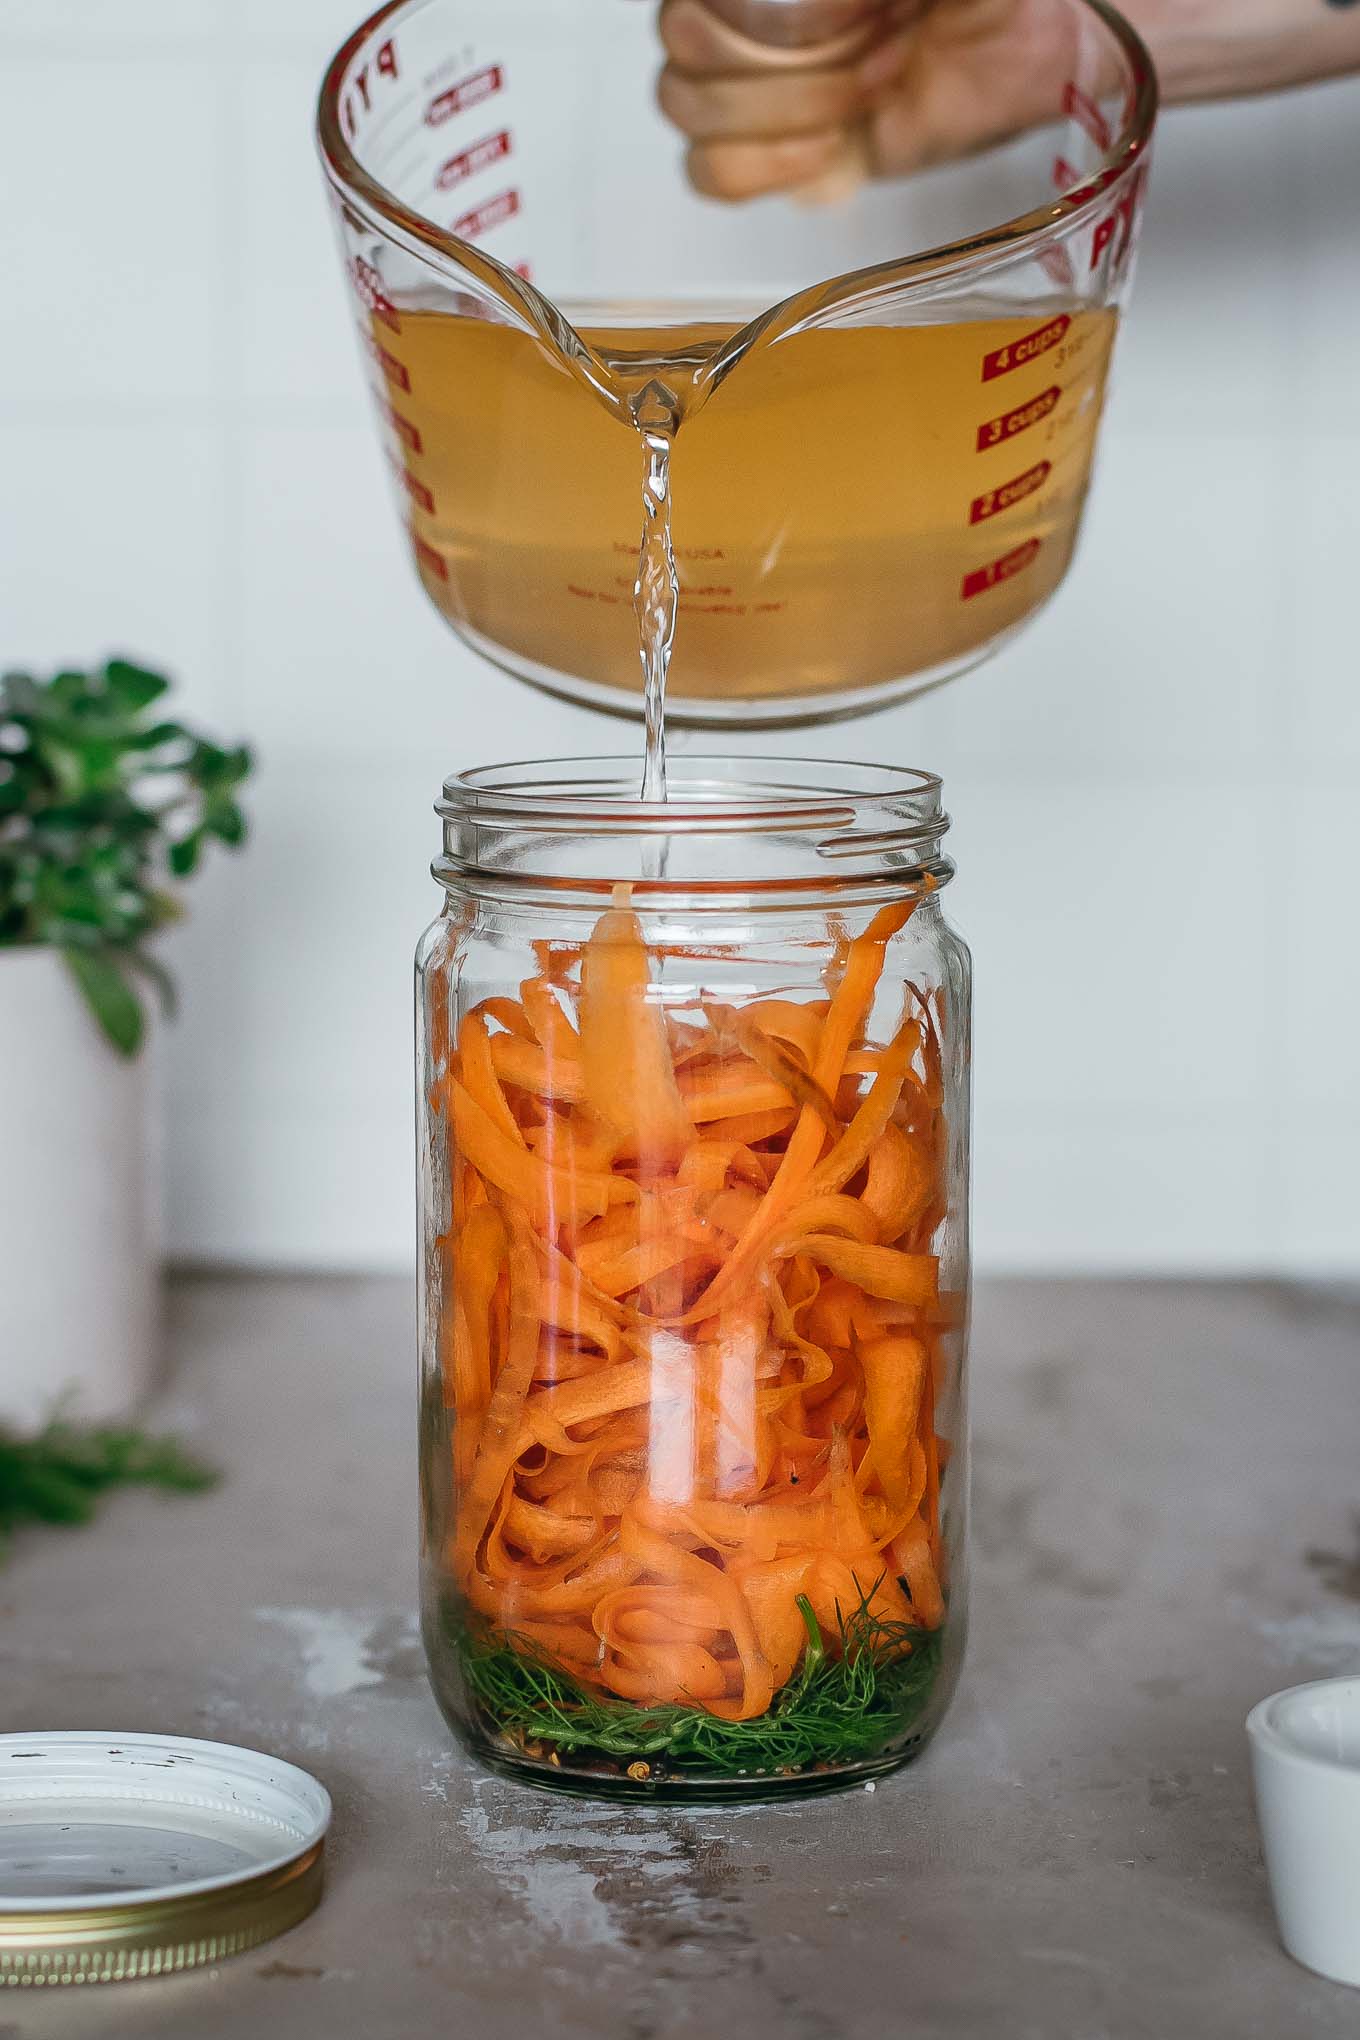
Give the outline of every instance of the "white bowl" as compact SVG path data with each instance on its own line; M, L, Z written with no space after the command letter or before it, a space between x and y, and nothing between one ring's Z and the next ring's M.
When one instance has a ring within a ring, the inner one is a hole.
M1287 1951L1300 1963L1332 1980L1360 1988L1360 1675L1313 1681L1272 1695L1253 1709L1247 1720L1257 1806L1271 1891L1281 1938Z

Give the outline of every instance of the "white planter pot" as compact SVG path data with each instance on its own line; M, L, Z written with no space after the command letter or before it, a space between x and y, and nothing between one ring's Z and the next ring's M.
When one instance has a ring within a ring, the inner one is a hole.
M146 1394L156 1376L158 1352L158 1267L150 1179L149 1071L147 1055L128 1062L102 1036L60 957L49 948L0 948L0 1422L29 1429L42 1422L58 1399L69 1395L72 1414L91 1420L124 1416Z

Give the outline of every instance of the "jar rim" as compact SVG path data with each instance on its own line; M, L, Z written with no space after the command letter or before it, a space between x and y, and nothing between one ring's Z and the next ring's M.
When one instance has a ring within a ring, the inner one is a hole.
M447 821L466 820L524 830L539 828L585 834L735 833L764 828L810 830L854 825L877 813L894 833L924 841L942 835L950 823L940 806L941 776L919 768L835 760L679 752L668 761L668 797L662 802L643 800L638 791L640 772L636 753L511 761L473 768L446 778L436 812Z
M444 854L432 868L440 883L477 889L568 888L586 893L606 891L623 881L656 898L693 894L783 899L851 889L944 884L954 870L939 848L950 821L941 804L942 781L936 773L910 767L757 755L729 757L684 752L670 761L667 801L642 800L638 754L527 760L474 768L448 778L436 810L444 824ZM707 843L748 844L736 870L728 848L714 865Z

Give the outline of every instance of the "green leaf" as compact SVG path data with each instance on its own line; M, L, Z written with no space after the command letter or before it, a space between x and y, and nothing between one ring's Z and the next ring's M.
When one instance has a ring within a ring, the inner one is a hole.
M201 830L194 830L190 834L170 844L168 855L170 871L177 877L189 876L194 870L198 861L202 837Z
M216 789L222 782L224 774L230 767L229 754L215 745L201 740L195 746L188 768L196 783L206 789Z
M173 721L160 721L143 729L126 732L124 741L126 748L147 751L173 744L183 745L189 741L187 733L181 725ZM178 765L166 764L151 760L142 760L140 764L141 769L152 771L179 769Z
M205 826L226 845L236 847L244 842L246 834L246 824L243 812L235 802L225 800L214 803L208 813Z
M160 995L162 1010L169 1019L175 1017L178 1007L177 991L173 980L165 966L141 948L129 948L126 953L126 962L147 977L156 987Z
M108 691L121 708L133 711L140 711L169 691L170 683L165 677L122 660L110 660L104 668L104 677Z
M95 951L64 947L66 961L102 1031L115 1048L126 1057L133 1057L140 1048L144 1033L144 1018L141 1005L123 973L108 951Z

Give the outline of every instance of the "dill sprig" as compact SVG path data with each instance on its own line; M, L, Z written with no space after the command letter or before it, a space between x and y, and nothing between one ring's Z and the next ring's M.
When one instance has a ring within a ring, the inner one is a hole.
M741 1721L725 1721L698 1708L675 1705L644 1707L605 1698L563 1672L520 1636L463 1625L457 1638L469 1698L492 1734L518 1747L545 1745L548 1751L590 1753L601 1758L646 1763L657 1776L673 1770L717 1776L776 1776L848 1764L878 1756L905 1737L925 1709L940 1663L942 1634L879 1618L864 1601L847 1617L838 1612L837 1648L831 1650L807 1598L797 1600L809 1639L799 1668L763 1716Z
M215 1471L193 1459L173 1439L154 1437L132 1428L80 1427L59 1419L32 1438L19 1438L0 1430L0 1558L11 1532L27 1523L82 1524L93 1518L100 1497L111 1488L132 1483L191 1493L212 1486L218 1477Z

